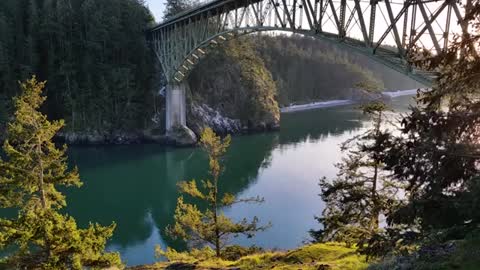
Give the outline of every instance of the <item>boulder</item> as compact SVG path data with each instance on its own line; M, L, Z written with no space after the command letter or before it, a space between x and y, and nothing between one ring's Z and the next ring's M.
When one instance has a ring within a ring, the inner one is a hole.
M169 142L177 146L190 146L195 145L197 141L197 137L193 131L187 127L183 125L176 125L178 126L174 126L171 130L167 131L166 135Z

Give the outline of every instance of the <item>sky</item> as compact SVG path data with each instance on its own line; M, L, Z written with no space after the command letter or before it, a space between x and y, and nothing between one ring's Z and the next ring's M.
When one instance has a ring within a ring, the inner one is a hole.
M166 1L167 0L146 0L146 3L149 8L153 14L157 22L160 21L163 15L164 6Z

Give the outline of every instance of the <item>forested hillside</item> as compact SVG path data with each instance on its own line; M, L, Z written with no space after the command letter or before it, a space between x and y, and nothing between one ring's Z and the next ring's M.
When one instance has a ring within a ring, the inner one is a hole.
M313 38L296 35L253 34L230 41L211 51L209 55L198 64L188 79L191 92L190 99L189 126L198 134L202 126L212 126L218 133L237 132L242 128L260 130L268 126L276 126L279 117L276 109L277 103L281 107L294 103L306 103L320 100L343 99L357 99L361 94L356 84L365 83L376 85L380 89L391 90L412 89L422 86L413 80L363 56L340 49ZM196 108L203 103L229 119L219 119L214 111L206 120L197 113L206 114L205 110ZM238 127L230 119L239 119ZM248 65L250 72L243 72Z
M144 30L153 23L153 18L141 0L5 0L1 0L0 6L0 89L2 122L4 122L7 114L11 107L10 98L19 93L18 82L36 73L40 80L48 80L47 103L43 108L52 119L65 118L67 122L66 130L84 131L89 130L100 130L108 132L124 129L143 127L155 109L153 94L154 84L154 61L145 38Z
M260 130L271 129L279 125L280 115L277 99L277 89L271 74L256 49L254 42L248 38L242 38L228 42L213 52L195 68L188 80L191 91L190 105L193 109L187 117L189 121L188 125L198 133L202 128L199 124L200 119L196 116L195 107L201 104L205 104L218 111L224 116L239 120L239 127L222 127L231 132L238 131L244 127L249 130ZM210 120L202 125L215 126ZM215 131L224 133L221 127L217 127Z
M268 68L273 74L279 93L279 100L282 105L287 105L290 103L301 103L319 100L337 99L339 98L348 99L352 95L351 91L357 83L364 81L376 82L383 89L383 83L374 76L372 72L357 65L350 61L345 55L341 55L338 51L326 50L321 41L311 38L296 35L290 36L282 35L278 36L262 35L253 36L258 49Z
M145 30L154 23L150 12L142 0L1 0L0 5L0 104L0 129L4 129L5 124L12 112L11 98L19 93L18 82L36 74L39 79L48 81L46 92L48 99L42 110L52 119L64 118L67 124L60 134L71 143L125 143L150 138L156 139L163 132L164 118L164 99L158 93L162 83L161 70L145 36ZM361 81L377 81L391 89L413 88L417 85L407 78L361 56L337 49L333 46L314 39L292 35L278 35L250 35L233 41L213 52L200 63L189 79L191 90L191 104L206 105L237 123L230 131L235 132L241 129L263 129L278 126L279 119L278 106L320 100L340 98L350 98L355 84ZM171 6L167 11L173 14L189 6ZM200 120L194 114L189 123L194 125Z

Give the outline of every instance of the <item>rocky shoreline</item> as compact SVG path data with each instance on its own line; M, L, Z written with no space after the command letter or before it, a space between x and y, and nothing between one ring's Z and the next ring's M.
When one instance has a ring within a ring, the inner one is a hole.
M148 143L179 146L189 146L195 144L191 139L179 140L171 139L174 137L182 138L186 136L166 134L162 128L158 127L154 127L149 129L130 131L119 130L115 131L99 131L95 130L81 131L63 131L58 134L56 138L56 142L65 143L71 145L123 145ZM204 127L210 127L218 134L225 135L229 134L236 135L249 134L261 132L277 131L281 128L278 122L271 122L249 123L249 125L242 125L240 120L227 117L205 104L191 104L188 113L187 126L195 134L189 134L191 138L199 135ZM388 100L395 97L415 94L417 90L403 90L401 91L376 93L353 91L348 99L324 101L305 104L293 105L281 108L281 112L284 113L313 109L347 105L381 99L382 100Z
M231 118L224 115L218 111L205 104L191 104L187 118L187 125L195 134L199 135L205 127L210 127L218 134L224 135L231 134L247 134L270 131L277 131L280 127L280 123L277 121L267 120L256 123L250 123L247 125L242 125L241 121L238 119Z
M55 138L55 142L65 143L71 145L122 145L146 143L167 144L169 143L167 136L162 132L157 132L154 130L130 131L118 131L110 132L93 130L91 131L60 131Z

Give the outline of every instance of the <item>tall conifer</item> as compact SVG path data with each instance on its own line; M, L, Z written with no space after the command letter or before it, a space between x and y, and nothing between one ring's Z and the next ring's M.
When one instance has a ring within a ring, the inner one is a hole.
M400 189L399 185L393 181L383 169L384 165L381 160L386 141L389 137L389 133L381 129L384 121L384 113L386 106L380 102L374 102L363 106L363 111L371 117L373 126L365 132L347 141L342 146L342 150L348 154L337 166L339 170L337 178L331 181L324 178L319 182L322 189L322 198L326 204L323 215L317 218L324 228L310 233L317 241L339 241L354 244L360 244L366 241L380 229L380 217L393 210L399 203L397 194Z
M83 269L87 266L96 269L120 264L119 254L103 252L106 242L113 232L115 224L105 227L93 223L86 229L78 229L74 219L58 211L66 205L65 196L56 188L61 187L80 187L81 183L77 169L70 170L67 164L66 147L57 148L52 140L54 136L64 125L63 120L50 122L39 110L47 97L41 95L46 82L38 82L35 77L21 84L22 94L15 99L15 111L14 118L8 125L7 139L2 147L6 156L6 160L0 160L0 208L12 208L18 212L14 218L0 218L0 249L10 248L12 251L6 261L10 269Z

